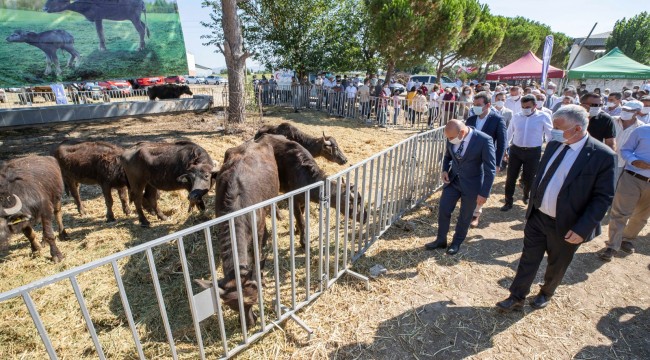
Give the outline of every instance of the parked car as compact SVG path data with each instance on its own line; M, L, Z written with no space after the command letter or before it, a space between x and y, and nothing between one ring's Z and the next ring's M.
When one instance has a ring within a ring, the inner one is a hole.
M101 81L96 84L104 90L109 91L113 96L118 95L122 95L127 96L131 95L132 91L132 85L125 80L110 80L108 81Z
M425 84L429 90L435 85L439 83L435 75L415 75L410 77L410 81L417 81L421 84ZM458 85L452 80L445 76L441 76L442 84L442 88L451 87L458 87Z
M212 85L216 85L227 84L228 82L228 80L227 79L220 76L211 75L206 78L206 84Z
M186 79L187 83L190 84L206 84L206 79L203 77L191 76L187 76Z
M157 77L152 77L140 78L136 79L136 82L140 89L141 88L145 88L150 86L157 85L165 83L165 79L164 78L160 76L155 76Z
M390 88L391 92L396 92L398 95L403 93L407 91L406 90L405 86L398 82L394 82L389 85L389 90Z
M169 76L164 79L165 84L166 83L173 84L182 84L186 83L186 81L185 77L179 75L177 76Z

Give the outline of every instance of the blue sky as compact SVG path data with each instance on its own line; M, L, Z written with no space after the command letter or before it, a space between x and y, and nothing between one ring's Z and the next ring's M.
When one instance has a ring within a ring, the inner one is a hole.
M593 33L599 33L611 31L616 21L624 17L631 17L643 11L650 11L650 0L542 0L479 0L483 3L488 4L493 14L511 17L522 16L547 24L555 31L563 32L572 37L586 36L595 22L599 22ZM209 21L209 11L200 7L201 0L179 0L178 5L187 49L195 55L196 63L213 68L225 67L225 62L222 55L213 51L216 49L203 46L200 36L207 33L206 29L201 25L199 21ZM251 62L248 67L257 68L258 64Z

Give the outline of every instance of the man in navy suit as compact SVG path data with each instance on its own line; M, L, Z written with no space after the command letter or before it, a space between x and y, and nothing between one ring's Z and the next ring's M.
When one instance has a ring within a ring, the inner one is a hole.
M584 242L590 241L601 233L600 224L612 202L615 190L615 161L616 155L609 147L587 134L588 114L582 107L575 105L566 105L553 114L552 140L548 143L531 188L531 195L527 210L522 253L515 277L510 287L510 297L496 304L499 310L504 311L521 310L546 252L548 256L544 283L530 305L536 310L547 306L556 289L560 284L579 246Z
M497 161L496 171L501 172L500 164L505 152L507 139L507 135L505 120L499 115L495 111L491 111L491 99L486 92L482 92L475 95L473 99L473 113L478 115L470 116L466 121L466 125L474 128L492 137L495 147L495 154ZM478 204L474 212L470 227L477 227L482 210L482 204Z
M445 127L445 135L448 139L444 157L442 178L445 183L440 200L438 220L438 232L436 241L426 244L426 249L430 250L447 247L447 235L449 231L452 213L459 199L461 200L460 212L452 242L446 254L455 255L458 251L468 232L473 213L477 205L483 205L489 196L495 175L496 167L496 160L493 139L484 133L469 127L460 120L450 120Z

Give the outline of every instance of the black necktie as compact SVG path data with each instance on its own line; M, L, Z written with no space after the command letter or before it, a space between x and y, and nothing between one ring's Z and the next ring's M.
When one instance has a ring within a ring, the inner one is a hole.
M462 158L462 152L464 148L464 139L460 144L458 148L455 153L456 158L460 161Z
M556 158L546 172L538 186L535 193L533 201L533 205L538 209L541 207L542 201L546 190L554 174L559 167L562 161L570 147L570 146L564 144L564 148Z

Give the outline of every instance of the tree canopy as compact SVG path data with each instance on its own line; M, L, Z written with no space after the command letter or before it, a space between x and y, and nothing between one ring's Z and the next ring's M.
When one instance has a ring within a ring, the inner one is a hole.
M624 18L616 22L614 29L606 44L607 51L617 47L627 56L643 64L650 64L650 14L647 12L642 12L629 19Z

